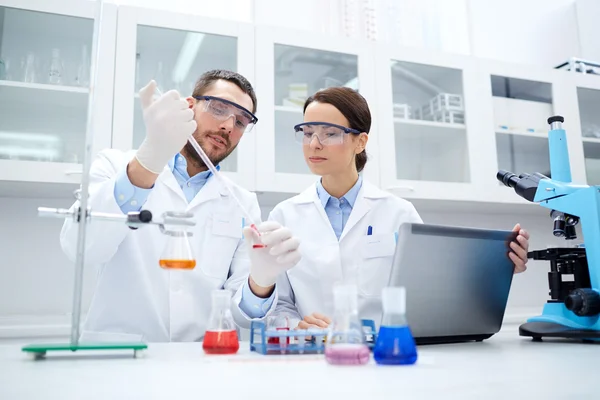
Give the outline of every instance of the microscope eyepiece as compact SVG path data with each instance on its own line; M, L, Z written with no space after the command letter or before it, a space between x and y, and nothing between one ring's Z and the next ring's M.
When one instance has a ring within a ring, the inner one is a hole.
M555 122L565 123L564 122L564 117L560 116L561 115L557 115L548 118L547 123L550 125Z
M499 170L497 173L497 179L501 182L506 186L513 188L516 186L520 178L515 174L511 172L503 170Z

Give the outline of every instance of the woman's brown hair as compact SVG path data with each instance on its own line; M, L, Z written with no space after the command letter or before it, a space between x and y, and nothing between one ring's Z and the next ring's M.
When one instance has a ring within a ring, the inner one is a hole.
M330 104L339 110L349 122L348 127L368 134L371 126L371 115L366 99L356 91L350 88L344 87L331 87L317 92L306 100L304 107L304 112L312 102L316 102ZM358 172L362 171L367 161L367 155L365 149L362 152L356 155L355 160L356 167Z

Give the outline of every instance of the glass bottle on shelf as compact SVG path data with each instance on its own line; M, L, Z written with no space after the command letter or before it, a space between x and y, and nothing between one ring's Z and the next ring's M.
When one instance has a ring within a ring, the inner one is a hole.
M35 63L36 61L35 56L33 52L28 52L23 68L24 69L23 76L23 82L28 83L35 83L37 80L36 67Z
M140 53L136 53L135 75L135 90L136 92L141 89L141 83L140 85L141 80L140 73Z
M83 45L82 52L81 61L78 68L76 79L76 85L84 87L89 87L90 83L90 62L87 51L87 45Z
M2 57L0 57L0 80L6 80L6 72L8 68L7 67L7 61Z
M48 83L51 84L58 85L63 83L64 73L64 67L61 59L60 58L60 50L55 47L52 51L52 58L49 69L48 74Z

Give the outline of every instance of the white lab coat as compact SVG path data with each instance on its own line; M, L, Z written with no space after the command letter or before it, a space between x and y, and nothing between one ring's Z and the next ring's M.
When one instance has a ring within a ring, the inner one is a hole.
M196 226L192 228L191 248L197 261L195 269L188 271L170 271L160 268L158 263L169 237L161 233L157 225L145 226L133 231L121 223L93 220L88 226L85 257L86 266L98 266L97 286L82 331L81 341L143 340L149 342L184 341L197 341L203 339L211 309L211 290L223 288L231 290L233 295L232 310L236 324L246 328L250 321L239 308L242 284L247 280L250 262L242 236L242 213L227 191L215 177L211 177L189 204L168 165L159 176L143 208L151 211L156 219L166 211L185 211L193 213ZM125 168L135 153L107 150L100 153L91 168L89 205L93 211L121 214L121 210L114 197L116 175ZM75 260L78 224L66 219L61 234L61 246L70 259ZM260 211L256 195L229 182L237 196L256 221L260 221Z
M302 193L277 205L268 218L277 221L290 229L300 240L301 262L281 276L277 283L279 299L274 315L284 315L290 318L290 324L295 327L299 319L316 312L333 318L334 308L332 288L337 281L356 284L358 288L358 309L360 318L374 320L378 326L381 320L381 291L388 281L396 245L395 234L402 223L423 223L412 203L382 190L364 180L342 234L338 240L317 194L316 185L312 185ZM372 226L372 236L367 236L368 226Z

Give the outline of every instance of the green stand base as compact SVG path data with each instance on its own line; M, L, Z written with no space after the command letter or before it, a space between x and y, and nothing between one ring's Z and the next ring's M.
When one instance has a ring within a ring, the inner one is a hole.
M63 344L40 344L28 345L22 348L23 351L32 355L35 360L45 358L47 352L54 351L73 351L71 352L86 350L133 350L133 355L135 359L139 352L147 349L147 345L143 343L81 343L77 345L73 345L68 343Z

